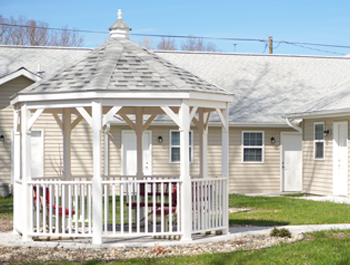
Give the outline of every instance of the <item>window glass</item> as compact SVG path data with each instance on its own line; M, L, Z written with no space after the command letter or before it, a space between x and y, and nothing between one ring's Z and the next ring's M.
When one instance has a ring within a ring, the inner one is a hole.
M315 148L316 146L315 154L315 158L323 158L324 150L323 151L324 145L324 143L322 142L316 142L315 145L316 143Z
M178 131L171 131L170 148L170 161L173 162L179 162L180 160L180 132ZM189 135L189 157L191 163L192 161L192 133L190 130Z
M263 132L244 132L243 135L243 162L262 162L263 160Z
M324 138L324 133L323 135L324 129L324 125L322 124L315 124L315 139L318 140L323 140Z

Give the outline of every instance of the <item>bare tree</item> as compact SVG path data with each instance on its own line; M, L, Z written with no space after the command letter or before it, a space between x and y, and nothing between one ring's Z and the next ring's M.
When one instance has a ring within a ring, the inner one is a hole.
M162 39L160 43L158 43L157 48L160 50L176 50L176 46L175 41L173 38L167 37L169 38L162 37Z
M155 49L155 46L153 42L152 38L150 38L146 36L144 36L143 40L139 40L139 45L140 45L147 49L151 49L151 50Z
M22 16L17 19L12 17L6 18L0 15L0 44L9 45L19 45L42 46L65 46L78 47L82 45L83 41L83 37L79 35L77 30L70 31L67 26L63 27L60 31L54 31L49 29L49 24L43 21L29 20Z
M190 36L189 37L185 42L181 44L181 48L182 50L191 51L219 51L214 43L210 42L206 43L205 42L202 38L197 38Z

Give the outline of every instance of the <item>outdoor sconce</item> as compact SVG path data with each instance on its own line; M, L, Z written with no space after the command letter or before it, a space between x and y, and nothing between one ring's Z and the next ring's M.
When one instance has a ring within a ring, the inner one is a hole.
M158 138L158 142L161 143L163 142L163 140L162 136L159 136Z
M276 139L273 137L272 136L270 140L272 144L276 143Z
M4 142L4 135L0 135L0 141L3 142Z
M324 133L324 137L328 137L327 136L329 133L329 129L326 130L322 133Z

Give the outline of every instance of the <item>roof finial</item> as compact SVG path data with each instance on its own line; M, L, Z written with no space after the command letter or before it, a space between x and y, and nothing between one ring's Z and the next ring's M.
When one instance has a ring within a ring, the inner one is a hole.
M109 29L111 38L129 38L131 28L124 22L122 18L122 14L121 9L118 9L118 19Z
M122 14L121 9L118 9L118 13L117 16L118 14L118 19L122 19Z

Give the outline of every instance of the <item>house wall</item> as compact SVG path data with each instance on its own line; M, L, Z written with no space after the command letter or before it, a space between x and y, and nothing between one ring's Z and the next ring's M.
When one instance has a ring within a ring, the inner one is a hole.
M13 122L13 108L10 104L10 97L19 91L33 83L34 82L24 77L19 77L15 79L1 85L0 86L0 135L4 135L5 141L0 143L0 182L11 182L11 149Z
M230 172L229 189L229 193L261 193L280 192L280 183L281 179L280 172L280 133L294 130L287 128L269 128L259 129L230 127L230 146L229 150L230 162L229 168ZM180 175L180 163L170 163L169 145L170 139L170 130L176 130L176 127L166 126L150 126L149 128L152 132L152 163L153 175ZM242 152L241 141L242 131L264 131L265 153L265 158L264 163L242 163ZM221 176L221 128L217 127L210 127L208 138L208 177L212 177ZM121 130L131 130L126 126L111 126L110 135L110 174L115 175L121 174ZM190 172L192 177L199 176L199 135L196 127L190 127L194 134L194 156L193 163L190 164ZM276 139L276 143L271 145L270 138L273 137ZM162 136L164 142L158 143L158 136Z
M304 192L313 194L329 196L333 196L333 123L336 122L347 121L350 126L350 117L338 117L340 118L316 119L310 119L304 120L303 131L303 188ZM325 150L325 155L324 160L314 160L314 122L325 122L325 128L330 130L330 134L326 137L324 146ZM348 127L348 131L350 134L350 130ZM350 135L349 133L348 138L349 140ZM348 187L348 193L350 188Z

